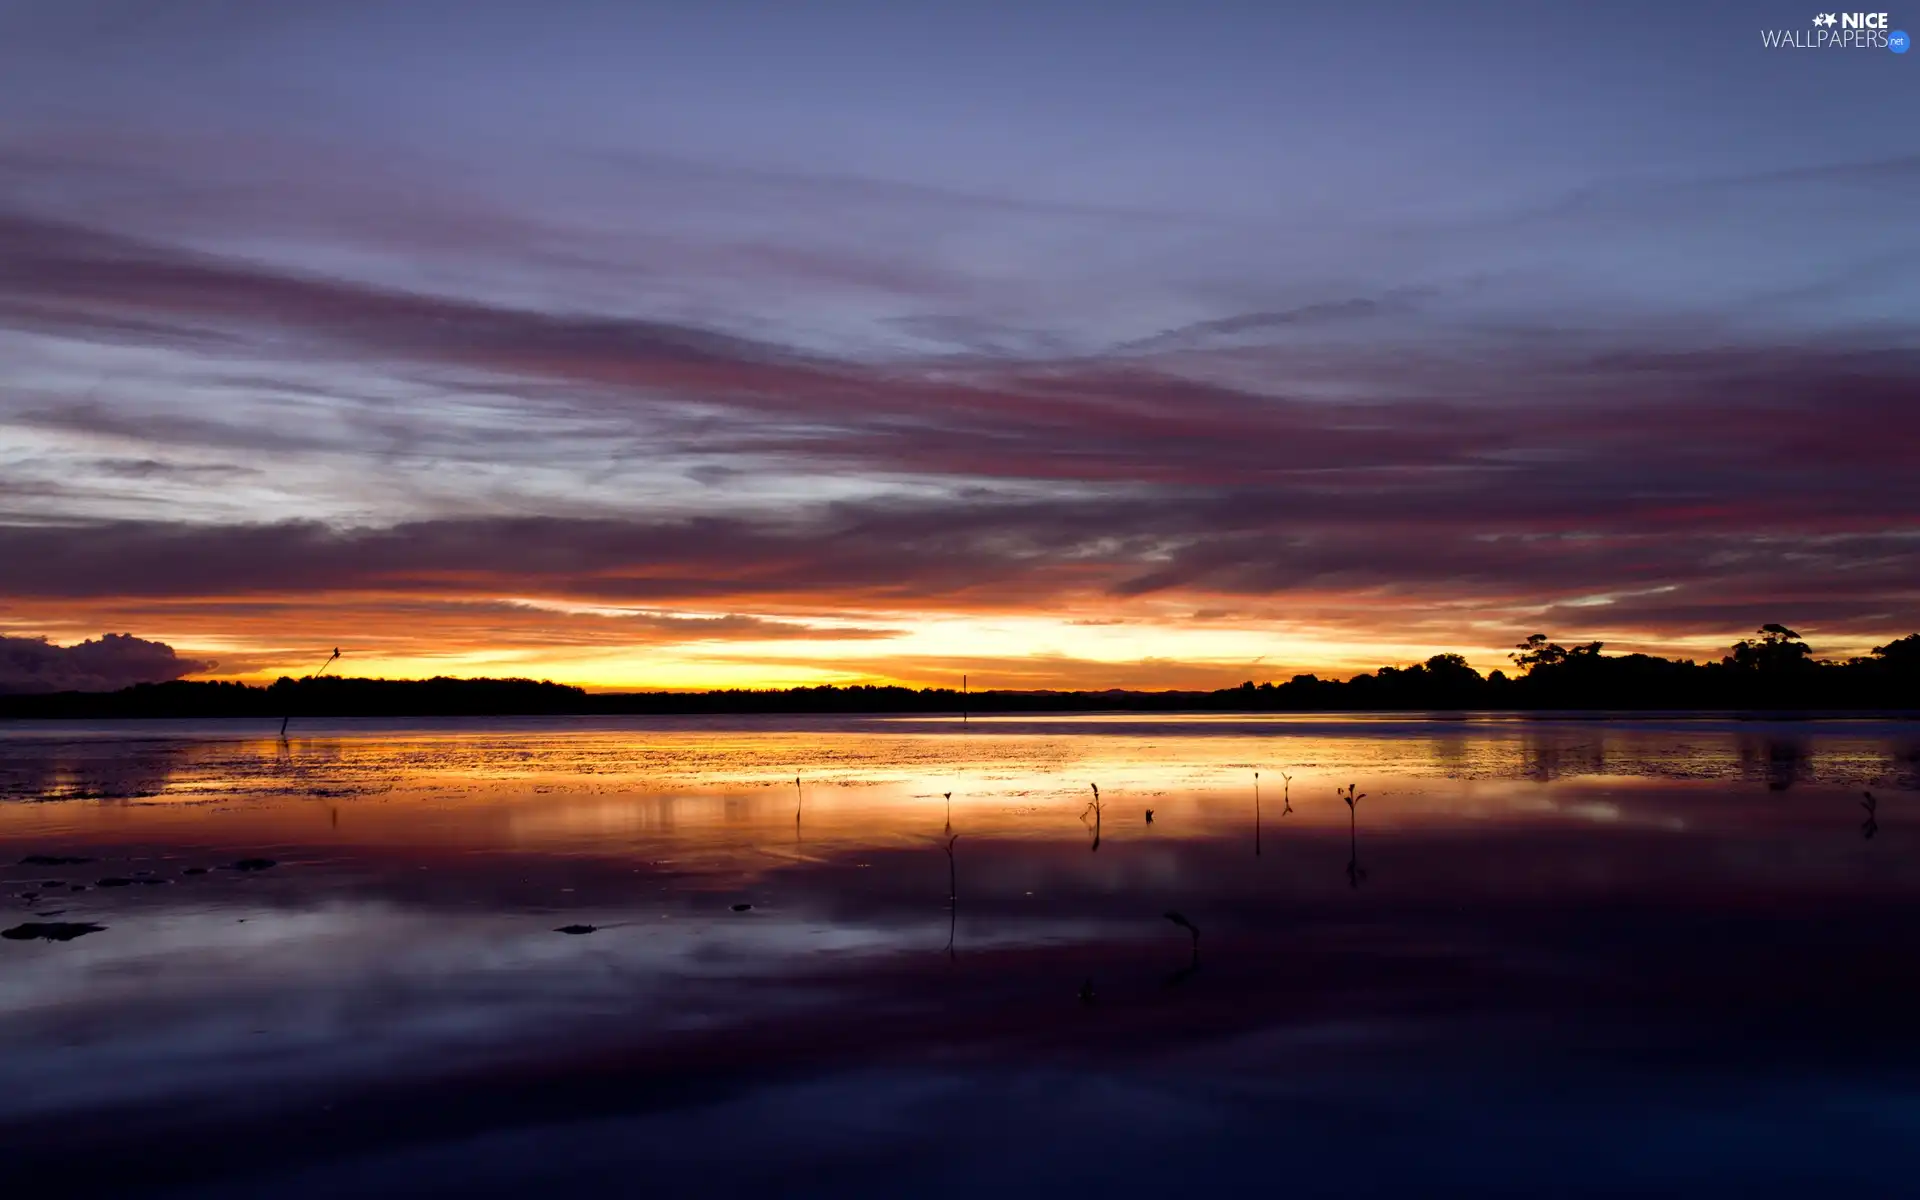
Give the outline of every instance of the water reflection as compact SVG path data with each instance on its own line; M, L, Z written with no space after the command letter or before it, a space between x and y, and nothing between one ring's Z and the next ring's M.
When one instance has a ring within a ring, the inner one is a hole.
M1168 979L1169 985L1177 985L1192 977L1200 968L1200 930L1192 921L1178 911L1169 910L1164 913L1165 918L1177 926L1187 931L1190 936L1190 959L1187 964L1173 973Z
M949 867L948 907L950 916L949 936L946 949L950 960L957 958L956 948L958 895L957 886L957 862L954 850L960 835L949 835L944 845Z
M1466 1036L1440 1019L1464 1013L1499 1025L1466 1073L1591 1046L1670 1047L1658 1070L1695 1058L1758 1065L1789 1055L1807 1073L1895 1069L1917 1042L1855 1043L1847 1014L1907 986L1886 953L1920 917L1920 853L1899 821L1880 828L1876 796L1913 788L1910 730L1855 722L1786 737L1729 724L1546 727L1197 722L1191 733L1160 717L1141 726L974 723L965 738L905 722L677 723L622 729L508 725L362 732L302 723L284 752L266 737L15 728L0 736L0 779L40 781L9 795L104 796L98 780L140 779L141 795L0 805L0 928L66 923L91 930L66 940L25 933L0 942L0 1130L30 1148L67 1129L119 1137L88 1117L111 1109L263 1094L287 1105L352 1094L405 1126L446 1098L447 1079L518 1106L535 1066L570 1083L617 1058L623 1080L801 1077L824 1061L1028 1063L1044 1055L1121 1071L1126 1053L1182 1055L1206 1089L1355 1061L1396 1031L1384 1088ZM1254 862L1247 861L1248 763L1282 760L1284 836L1263 856L1261 772L1253 772ZM1158 819L1102 829L1104 798L1149 795ZM957 957L958 840L969 841L969 956ZM943 955L928 855L936 825L949 870ZM1769 742L1793 746L1790 792L1775 790ZM1869 847L1834 820L1840 802L1862 804ZM1328 1021L1348 1032L1308 1053L1299 1040ZM1368 866L1357 855L1357 807L1369 804ZM1173 974L1166 921L1190 939ZM1520 1029L1543 1030L1544 1046L1513 1047ZM1208 974L1194 980L1205 925ZM102 878L162 881L100 889Z
M1814 764L1808 747L1803 739L1791 736L1772 736L1763 738L1748 738L1741 741L1742 764L1747 778L1763 780L1770 791L1785 791L1797 784L1811 782L1815 777Z
M1532 730L1524 743L1521 772L1527 777L1543 783L1565 778L1607 774L1605 736L1584 736L1585 731L1552 730ZM1449 759L1458 760L1458 752Z
M1259 777L1259 771L1254 771L1253 776L1254 798L1254 847L1256 858L1262 855L1261 836L1261 806Z
M218 756L204 747L196 748L164 740L123 743L76 742L59 744L57 749L32 747L24 753L10 752L12 747L0 747L0 800L121 800L160 795L177 774L202 763L216 772Z
M1098 852L1101 842L1101 823L1103 812L1103 805L1097 784L1092 785L1092 799L1081 815L1082 824L1088 824L1087 819L1091 814L1092 820L1089 826L1092 832L1091 851Z
M0 798L199 798L241 794L362 795L415 785L453 794L504 780L625 782L650 789L763 787L782 777L794 779L796 815L804 817L806 784L791 769L806 761L813 784L919 784L931 777L993 777L1011 794L1057 791L1065 774L1144 792L1228 786L1238 764L1284 757L1323 777L1379 771L1426 779L1710 778L1792 784L1920 786L1920 750L1910 722L1566 721L1199 718L978 720L964 736L959 724L916 718L818 719L801 728L753 718L610 722L529 719L431 727L380 721L303 721L288 743L243 723L20 723L0 729Z

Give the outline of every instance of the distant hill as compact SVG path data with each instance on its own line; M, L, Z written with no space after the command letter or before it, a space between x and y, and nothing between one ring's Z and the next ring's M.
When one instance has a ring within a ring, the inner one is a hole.
M1307 676L1212 691L984 691L963 696L957 690L858 685L766 690L590 693L578 687L521 679L434 679L402 681L328 677L283 678L268 686L186 681L142 684L110 692L69 692L0 696L0 719L228 718L797 713L1015 713L1085 711L1145 712L1162 711L1297 712L1532 710L1920 710L1920 634L1907 636L1848 662L1816 662L1797 633L1771 624L1713 663L1603 653L1600 642L1566 648L1535 634L1517 647L1514 675L1497 670L1483 677L1456 654L1439 654L1410 667L1385 667L1341 682Z

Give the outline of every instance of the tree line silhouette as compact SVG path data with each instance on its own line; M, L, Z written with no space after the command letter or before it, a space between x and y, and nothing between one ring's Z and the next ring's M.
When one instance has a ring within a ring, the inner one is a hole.
M1717 661L1704 663L1639 654L1606 655L1600 642L1563 646L1540 634L1530 635L1510 655L1514 669L1479 674L1459 654L1441 653L1409 667L1386 667L1339 682L1309 675L1212 691L970 691L963 701L973 713L1124 711L1362 712L1366 711L1741 710L1920 709L1920 634L1912 634L1845 661L1818 660L1798 632L1769 623ZM0 718L94 719L148 717L358 717L780 713L957 713L964 706L959 689L863 685L724 691L591 693L574 686L522 679L384 680L315 676L258 687L236 683L184 681L139 685L116 692L0 696Z

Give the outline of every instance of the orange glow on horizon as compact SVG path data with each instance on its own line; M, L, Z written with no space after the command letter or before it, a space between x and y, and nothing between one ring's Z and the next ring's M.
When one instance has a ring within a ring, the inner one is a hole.
M1638 651L1714 660L1742 633L1669 638L1596 627L1567 632L1533 612L1402 606L1294 605L1291 618L1212 597L1138 599L1122 604L1101 596L1048 612L820 611L818 604L757 610L669 611L543 601L342 596L244 600L94 601L42 612L16 611L0 622L0 632L71 644L112 630L167 643L183 657L214 664L190 677L256 683L312 674L336 643L345 651L338 673L371 678L516 677L550 680L594 690L693 690L866 684L957 688L965 673L974 690L1210 690L1307 674L1342 679L1386 665L1407 666L1440 652L1461 653L1478 671L1509 670L1512 643L1540 628L1562 641L1603 640L1611 653ZM1872 641L1833 642L1811 634L1819 654L1837 657L1866 652Z

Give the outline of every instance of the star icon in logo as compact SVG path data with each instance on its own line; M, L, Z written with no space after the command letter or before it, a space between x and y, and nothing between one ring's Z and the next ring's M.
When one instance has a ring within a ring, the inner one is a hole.
M1837 18L1835 14L1829 13L1816 14L1811 23L1816 27L1829 27L1837 23Z

